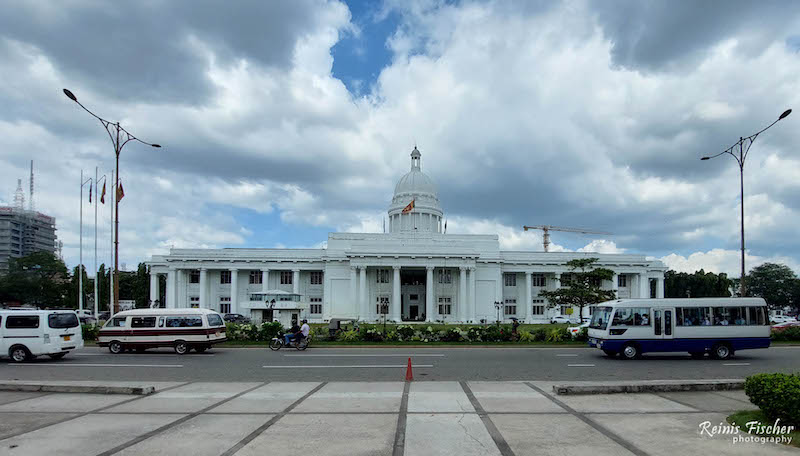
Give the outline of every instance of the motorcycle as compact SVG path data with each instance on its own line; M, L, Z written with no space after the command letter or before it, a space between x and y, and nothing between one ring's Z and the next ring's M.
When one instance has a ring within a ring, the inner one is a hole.
M294 339L290 342L288 346L285 343L284 333L279 333L277 337L272 338L269 344L269 348L274 351L279 350L284 347L293 347L301 351L305 350L308 346L311 340L311 333L308 337L304 337L299 340Z

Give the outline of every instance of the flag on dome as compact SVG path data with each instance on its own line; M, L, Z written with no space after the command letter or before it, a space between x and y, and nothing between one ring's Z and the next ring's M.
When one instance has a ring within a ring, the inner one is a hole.
M415 205L415 200L413 200L402 210L402 214L408 213L412 211L414 209Z

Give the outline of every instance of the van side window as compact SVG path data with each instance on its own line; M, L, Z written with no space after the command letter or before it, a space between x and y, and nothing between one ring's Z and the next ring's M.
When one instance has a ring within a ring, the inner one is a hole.
M24 329L39 328L39 316L8 316L6 320L6 328L13 329Z
M111 320L111 322L109 326L114 327L125 327L126 325L126 317L116 317Z
M219 315L213 314L209 314L207 317L209 326L223 326L224 324L222 319Z
M131 328L150 328L155 327L156 317L132 317L131 322Z
M182 316L178 317L166 317L166 327L203 327L201 316Z

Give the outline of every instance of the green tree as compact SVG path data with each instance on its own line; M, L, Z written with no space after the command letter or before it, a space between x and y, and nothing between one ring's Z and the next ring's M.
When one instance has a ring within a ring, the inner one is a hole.
M665 273L665 297L670 298L703 297L727 297L731 296L730 290L734 285L734 281L728 278L725 273L716 274L711 272L706 272L702 269L691 274L670 270Z
M68 306L67 300L69 280L69 274L64 262L52 253L42 251L20 258L9 258L9 272L0 278L0 301L16 301L40 307L59 307Z
M120 299L131 299L135 300L137 308L144 308L148 307L149 293L149 276L146 265L140 262L136 272L124 271L120 271L119 275L120 287Z
M789 306L795 306L799 303L793 300L796 292L798 278L792 269L785 265L772 263L765 263L750 270L750 273L746 275L746 291L749 295L763 298L771 308L781 308Z
M571 270L568 281L562 280L562 288L552 291L540 291L539 296L547 299L550 307L565 305L579 308L578 318L582 317L584 307L593 304L616 299L616 294L614 290L605 290L601 288L603 280L612 280L614 275L612 270L604 268L598 268L594 266L599 258L571 259L566 265Z
M72 308L78 308L79 304L78 294L79 278L79 266L75 266L72 271L71 277L64 304L65 307ZM89 297L93 292L93 283L89 278L85 266L84 266L82 271L83 275L83 284L84 308L88 309Z

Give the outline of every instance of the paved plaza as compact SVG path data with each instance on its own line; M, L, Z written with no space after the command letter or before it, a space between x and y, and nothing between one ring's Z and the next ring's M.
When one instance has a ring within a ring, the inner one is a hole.
M230 382L158 383L156 394L142 396L59 393L0 392L0 455L188 455L194 456L287 454L326 455L631 455L704 454L708 455L797 454L797 449L770 444L732 443L732 437L700 435L700 422L720 424L731 411L753 408L742 391L560 396L552 394L552 382L450 382L297 382Z

